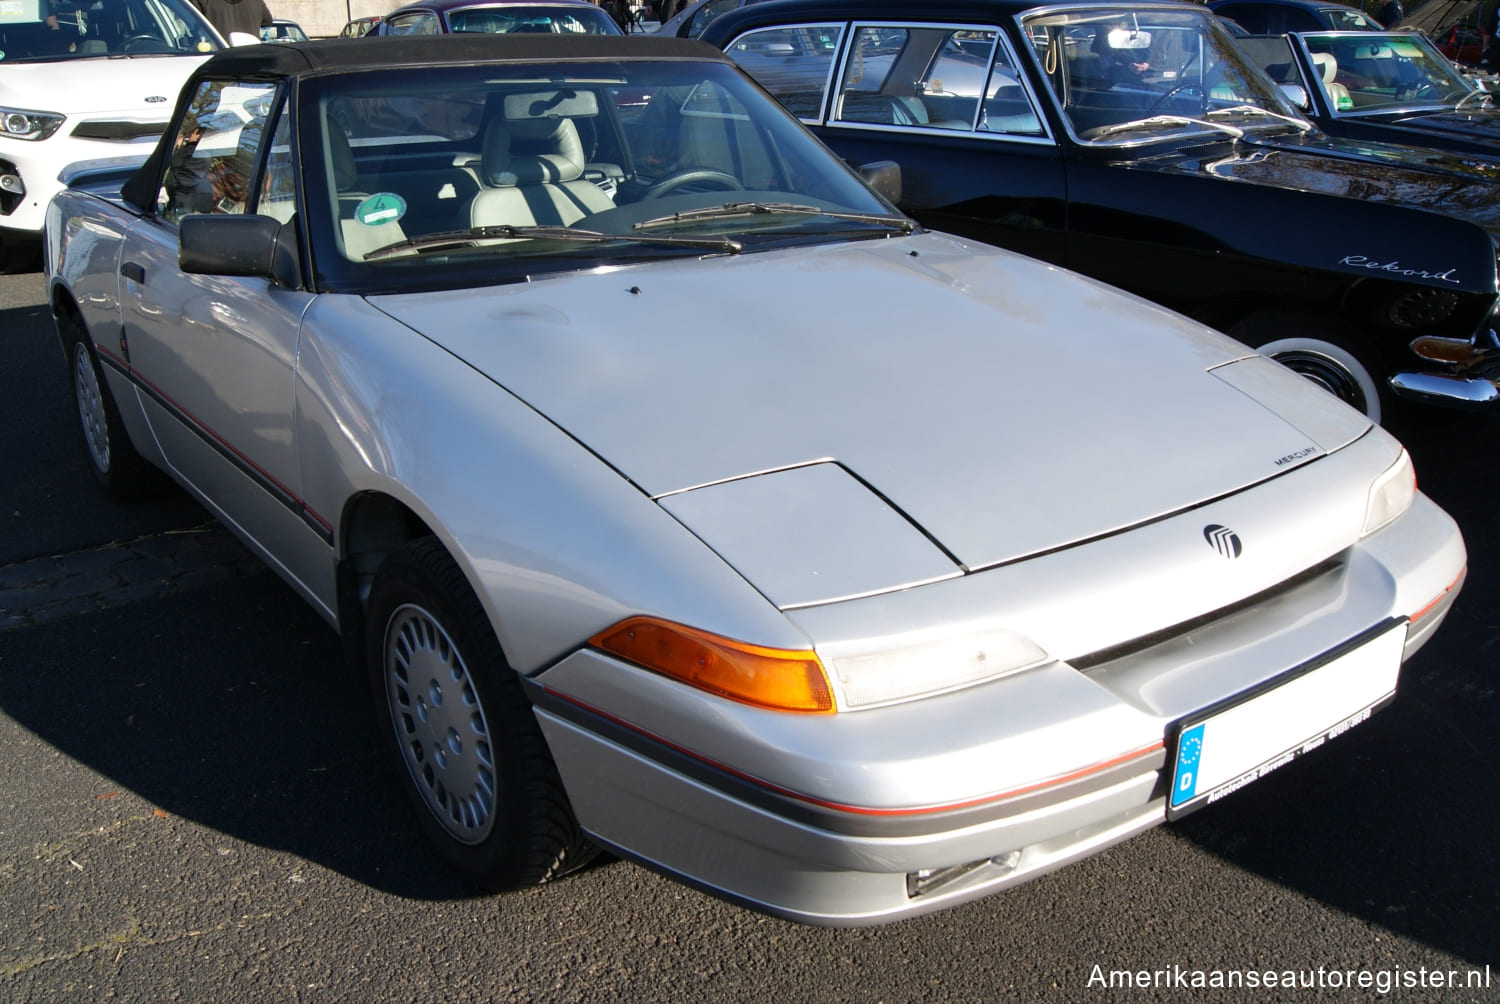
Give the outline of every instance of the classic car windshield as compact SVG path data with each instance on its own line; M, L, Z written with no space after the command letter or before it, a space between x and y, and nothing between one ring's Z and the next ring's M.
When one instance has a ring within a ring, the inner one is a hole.
M303 90L302 147L328 150L321 183L309 179L308 198L320 271L356 282L389 282L391 273L441 275L457 270L492 270L497 279L667 254L735 253L785 243L884 236L909 225L732 66L715 61L643 61L491 65L448 71L383 71L326 78Z
M224 47L204 20L186 0L57 0L49 5L46 0L19 3L12 9L0 2L0 63L43 62L109 56L207 55Z
M1339 32L1295 35L1311 56L1311 63L1320 70L1313 84L1322 89L1335 112L1390 111L1410 107L1452 106L1475 96L1475 89L1425 37L1416 33Z
M1149 8L1133 9L1094 8L1045 13L1023 19L1023 28L1076 138L1090 142L1129 143L1151 138L1153 134L1220 128L1229 133L1260 127L1307 128L1307 124L1236 46L1230 35L1205 10Z

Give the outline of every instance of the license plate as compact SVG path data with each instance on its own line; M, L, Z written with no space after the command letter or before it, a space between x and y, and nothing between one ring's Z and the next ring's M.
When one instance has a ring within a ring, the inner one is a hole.
M1171 820L1226 796L1368 719L1373 711L1394 696L1406 634L1404 621L1380 627L1351 645L1294 670L1261 687L1184 719L1177 727L1172 789L1168 799L1167 816Z

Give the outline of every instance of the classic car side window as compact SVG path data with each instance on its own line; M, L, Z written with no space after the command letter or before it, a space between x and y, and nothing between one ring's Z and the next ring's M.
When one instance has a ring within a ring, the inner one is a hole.
M267 116L273 106L276 88L273 83L210 80L201 82L178 129L157 196L158 217L173 223L192 213L244 213Z
M1043 136L1045 132L1033 97L1023 75L1017 68L1006 47L997 46L977 128L982 132L1028 136Z
M874 125L1042 135L1043 129L1014 64L1000 44L996 29L983 27L900 27L875 25L856 28L845 64L833 121Z
M442 33L436 15L430 12L420 12L388 20L386 30L389 35L436 35Z
M804 120L815 121L820 120L831 79L835 56L838 52L844 29L840 24L809 24L756 30L739 37L725 50L737 63L790 111Z

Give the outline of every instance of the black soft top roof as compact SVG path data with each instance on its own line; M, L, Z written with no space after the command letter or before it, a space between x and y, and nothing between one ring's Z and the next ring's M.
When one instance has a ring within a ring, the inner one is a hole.
M195 73L195 77L252 76L298 76L350 70L442 64L589 59L646 59L691 58L727 61L727 57L710 45L675 38L634 36L465 34L457 35L339 38L288 44L267 44L231 47L215 54Z
M219 51L199 67L183 88L182 98L195 94L198 80L240 77L287 78L386 68L458 66L506 62L562 62L582 60L650 60L685 59L734 64L722 51L692 39L589 35L502 35L479 34L326 39L301 43L238 46ZM152 204L175 135L168 128L151 155L121 189L123 199L145 212Z

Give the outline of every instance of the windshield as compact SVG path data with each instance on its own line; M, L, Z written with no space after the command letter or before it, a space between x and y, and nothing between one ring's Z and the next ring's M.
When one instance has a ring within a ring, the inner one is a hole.
M304 163L317 269L327 283L402 289L513 280L543 273L670 256L738 253L791 244L885 237L911 226L781 108L727 63L676 59L557 62L347 74L310 81L300 106L302 149L327 150L322 172Z
M1093 8L1047 13L1023 19L1023 28L1074 136L1085 142L1118 144L1137 143L1170 134L1198 131L1240 132L1261 128L1309 128L1306 122L1235 44L1233 39L1207 10L1149 8Z
M224 47L216 34L186 0L39 0L33 3L0 3L0 63L46 62L105 56L207 55Z
M615 21L600 8L569 9L565 8L506 5L491 7L477 6L450 11L448 15L449 31L456 33L475 33L498 34L510 33L579 34L596 34L619 35L621 31Z
M1321 90L1336 113L1382 112L1439 106L1453 107L1461 101L1475 97L1475 89L1425 37L1411 32L1384 33L1352 32L1295 35L1310 56L1311 64L1319 70L1312 83Z

